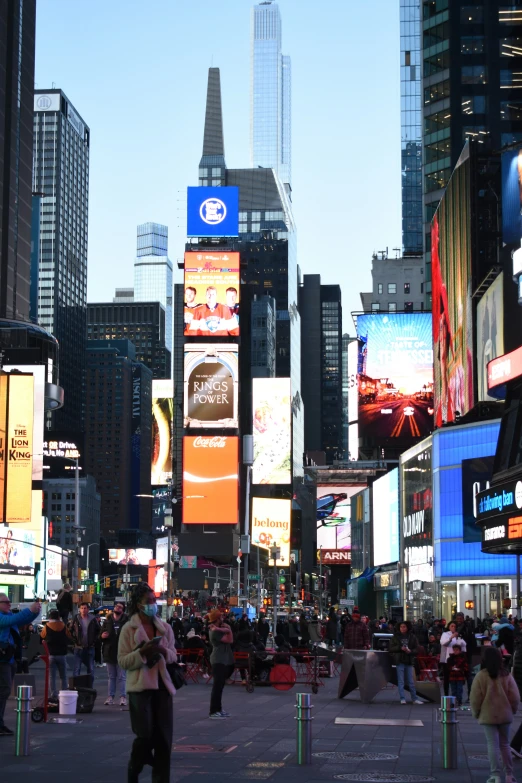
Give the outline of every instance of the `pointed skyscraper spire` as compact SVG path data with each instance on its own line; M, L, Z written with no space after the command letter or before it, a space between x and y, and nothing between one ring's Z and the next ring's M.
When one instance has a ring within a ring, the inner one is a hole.
M223 125L220 80L220 72L219 68L210 67L209 70L206 109L202 159L199 166L225 166Z

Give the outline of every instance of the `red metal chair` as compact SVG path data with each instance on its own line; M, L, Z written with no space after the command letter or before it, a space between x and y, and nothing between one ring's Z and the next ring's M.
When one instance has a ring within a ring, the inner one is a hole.
M204 664L203 650L196 648L177 649L178 656L182 657L182 661L185 665L185 676L188 682L189 680L197 684L199 676L202 672Z
M418 680L426 682L439 682L438 670L439 664L438 658L435 656L418 656L416 659L419 667Z

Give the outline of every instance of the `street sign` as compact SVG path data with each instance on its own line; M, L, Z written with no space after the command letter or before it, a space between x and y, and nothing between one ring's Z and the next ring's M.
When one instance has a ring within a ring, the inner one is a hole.
M216 590L220 588L220 583L218 582L216 582L214 586L215 591Z
M260 577L258 574L249 574L248 577L249 580L255 581L259 581Z

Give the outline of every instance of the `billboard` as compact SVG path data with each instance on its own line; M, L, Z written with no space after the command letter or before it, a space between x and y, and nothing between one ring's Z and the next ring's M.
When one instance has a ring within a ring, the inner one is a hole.
M23 364L5 364L3 368L6 372L16 371L34 376L34 398L33 421L33 446L32 477L33 481L41 481L43 477L43 450L45 406L45 390L47 374L47 367Z
M62 570L64 555L64 550L57 546L47 544L45 555L46 581L47 590L60 590L62 586Z
M476 497L480 492L489 488L493 471L494 455L462 460L462 503L463 537L463 543L482 542L482 529L477 523L478 502Z
M276 562L276 566L288 566L290 562L291 507L293 501L284 499L275 499L252 497L252 543L266 550L276 547L280 547L280 556ZM269 559L269 564L274 565L273 560Z
M235 186L223 187L200 187L187 187L187 237L237 237L239 225L239 188Z
M32 462L34 449L33 438L34 386L34 375L18 374L11 374L8 381L7 419L5 452L3 455L5 471L5 490L0 522L7 523L31 523ZM5 414L5 409L0 414Z
M253 378L253 427L254 459L252 477L252 484L290 484L292 479L291 464L291 387L289 378Z
M156 565L154 581L154 593L161 593L167 590L168 573L164 566L168 563L168 536L156 539Z
M372 484L372 526L373 548L373 565L378 566L397 562L400 556L399 545L399 472L397 467L377 480Z
M214 428L225 429L238 427L238 346L234 344L185 344L184 381L184 428Z
M515 149L502 153L502 240L505 245L518 248L521 246L522 232L522 149L518 150Z
M359 342L355 339L348 344L347 352L348 376L348 420L349 424L348 435L348 459L357 461L359 448L358 417L358 373L359 351Z
M164 525L166 509L171 508L172 504L171 500L172 494L171 488L167 487L152 488L152 533L153 535L165 532L166 529Z
M374 313L357 317L357 331L360 341L359 381L358 385L359 433L362 438L368 437L410 440L422 438L431 432L433 424L433 358L431 313Z
M35 567L35 535L33 531L25 529L6 527L0 529L0 575L7 574L33 576Z
M44 474L44 478L54 478L69 477L75 473L75 464L74 460L78 459L79 463L79 470L83 471L84 439L84 433L70 433L54 431L49 431L45 433L47 438L43 443L43 450L44 462L43 466Z
M432 481L432 451L431 442L425 442L401 456L401 532L400 537L404 595L406 601L408 618L431 615L433 606L433 504Z
M488 363L494 359L504 354L504 325L503 302L503 287L504 275L502 271L482 297L477 306L476 326L477 342L476 340L477 352L476 360L477 366L477 381L478 401L485 401L498 399L488 395Z
M185 292L184 313L184 335L189 336L219 337L239 335L240 264L240 254L236 252L186 252L184 260L184 288Z
M121 565L133 565L148 566L149 562L152 558L152 550L143 548L134 549L132 548L121 548L117 549L108 549L108 558L110 563Z
M474 406L473 379L473 327L471 251L470 180L470 161L468 156L454 171L432 222L431 234L433 339L434 351L434 406L436 427L455 421L456 412L463 417Z
M351 509L350 498L359 491L365 485L338 486L317 486L317 549L334 550L351 549Z
M184 436L183 441L183 524L207 524L211 525L230 524L238 524L238 463L239 457L238 438L234 436Z
M172 477L172 449L173 427L173 381L153 379L152 384L152 449L151 482L152 486L165 485Z

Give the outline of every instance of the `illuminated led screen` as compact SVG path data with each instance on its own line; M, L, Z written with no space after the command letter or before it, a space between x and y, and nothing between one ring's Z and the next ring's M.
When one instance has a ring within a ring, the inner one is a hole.
M207 524L211 525L228 524L236 524L238 520L238 438L230 436L184 436L183 441L183 524Z
M238 427L238 346L234 344L185 344L184 386L184 428L214 428L225 429Z
M254 458L252 484L291 484L291 390L289 378L253 378L253 428Z
M281 499L273 499L252 497L252 543L269 551L273 547L279 547L280 555L276 562L278 566L288 566L290 562L291 507L291 500ZM269 557L269 561L273 566L273 560Z
M154 379L152 383L152 451L151 482L152 486L165 485L172 477L172 448L173 426L173 380L160 380Z
M185 257L184 282L185 293L184 314L184 335L189 336L218 337L239 335L240 263L240 254L236 252L210 252L206 253L194 252L186 252Z
M372 486L372 521L373 543L373 565L378 566L399 561L399 473L397 468L374 482Z

